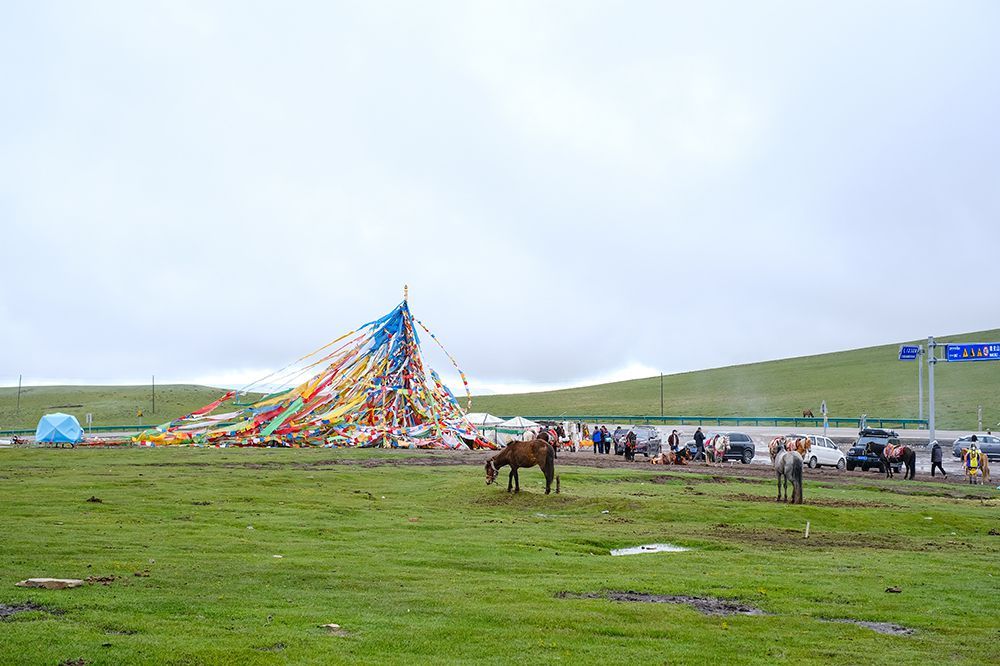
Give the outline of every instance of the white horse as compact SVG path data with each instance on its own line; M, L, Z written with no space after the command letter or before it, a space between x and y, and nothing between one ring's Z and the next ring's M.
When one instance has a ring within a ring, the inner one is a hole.
M789 451L785 449L783 444L771 449L771 456L775 471L777 475L778 491L776 501L782 501L782 484L784 480L784 501L788 503L788 493L787 489L788 481L792 480L793 490L791 504L802 504L803 458L797 451Z
M561 443L569 448L572 452L578 452L582 440L580 431L579 424L567 421L562 423L562 426L564 434Z
M712 461L718 466L722 466L726 454L729 448L730 442L728 436L720 434L713 437L708 443L707 452L710 452Z

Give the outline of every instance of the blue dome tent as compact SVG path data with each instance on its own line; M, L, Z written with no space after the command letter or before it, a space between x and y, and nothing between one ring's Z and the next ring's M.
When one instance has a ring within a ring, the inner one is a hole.
M45 414L40 420L35 433L36 443L68 443L74 446L83 439L83 430L75 416L61 413Z

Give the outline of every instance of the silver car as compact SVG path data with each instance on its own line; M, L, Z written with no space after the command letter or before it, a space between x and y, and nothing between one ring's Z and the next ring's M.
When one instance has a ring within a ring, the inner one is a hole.
M985 454L989 460L1000 460L1000 437L995 436L989 435L967 435L955 441L953 448L953 456L960 459L962 455L962 449L969 449L973 443L971 437L976 436L977 440L975 443L980 450Z

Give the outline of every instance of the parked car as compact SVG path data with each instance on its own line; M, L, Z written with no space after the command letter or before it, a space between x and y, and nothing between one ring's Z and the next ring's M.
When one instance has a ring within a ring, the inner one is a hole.
M661 452L661 437L655 427L646 425L635 425L630 428L624 427L616 428L612 435L614 443L614 451L615 455L624 455L625 437L631 429L636 434L636 453L646 456L657 455Z
M829 437L818 435L789 435L788 437L800 438L807 437L810 441L811 447L805 458L805 463L811 468L831 466L843 471L848 466L847 457Z
M754 458L755 452L755 446L753 440L749 435L738 432L725 432L723 433L706 433L706 442L710 441L712 437L718 434L722 434L728 436L730 441L730 445L724 458L726 460L738 460L744 464L750 464ZM685 445L693 457L697 450L694 440L689 440Z
M982 435L976 434L977 441L975 442L980 450L985 454L989 460L1000 460L1000 437L989 435ZM962 449L969 449L972 443L970 434L955 441L953 448L953 455L959 459L962 455Z
M885 471L880 460L874 455L867 455L865 451L869 443L876 443L880 445L892 444L898 446L900 443L898 435L895 431L871 428L860 431L858 439L850 449L846 457L846 466L849 471L859 467L864 471L875 469L879 471ZM893 471L898 473L902 468L902 462L892 465Z

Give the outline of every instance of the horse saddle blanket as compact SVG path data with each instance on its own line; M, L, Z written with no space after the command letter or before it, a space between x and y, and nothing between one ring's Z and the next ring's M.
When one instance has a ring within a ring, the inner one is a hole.
M887 444L884 449L883 456L888 460L894 460L900 456L903 446L895 446L891 444Z
M980 465L979 453L975 452L969 452L967 458L967 468L973 470L977 469Z

